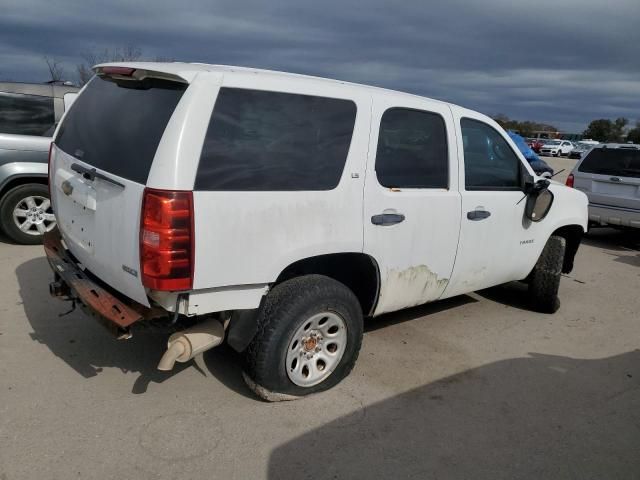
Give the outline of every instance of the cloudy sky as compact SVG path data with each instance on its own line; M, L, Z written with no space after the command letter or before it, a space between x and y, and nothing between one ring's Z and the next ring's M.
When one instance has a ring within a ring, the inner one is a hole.
M3 0L0 21L0 80L47 81L45 55L62 61L68 78L75 80L75 67L84 51L132 44L141 48L146 57L160 56L177 60L242 65L319 75L407 91L452 102L492 115L503 113L520 120L527 119L550 123L566 131L581 131L591 119L623 116L640 120L640 0L361 0L325 0L312 2L304 0L183 0L99 1L83 0Z

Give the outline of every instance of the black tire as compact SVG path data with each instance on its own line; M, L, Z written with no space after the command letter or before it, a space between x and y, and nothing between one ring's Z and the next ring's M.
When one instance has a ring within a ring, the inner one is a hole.
M321 275L307 275L289 280L275 286L266 297L258 315L258 331L245 352L245 380L257 395L268 401L287 400L330 389L337 384L349 374L357 359L362 342L363 328L363 316L359 302L352 291L340 282ZM346 345L343 355L336 367L321 383L307 387L297 385L288 377L286 359L289 345L296 331L312 316L325 312L331 312L340 316L346 325Z
M560 305L558 294L566 245L566 241L563 237L555 236L551 236L545 246L533 270L529 276L529 292L533 308L537 311L544 313L555 313L558 309Z
M42 243L43 238L42 234L29 234L21 231L14 221L13 214L15 208L27 197L41 197L49 199L49 191L46 185L34 183L30 183L17 186L6 193L0 203L0 220L3 230L8 237L17 243L27 245L34 245Z

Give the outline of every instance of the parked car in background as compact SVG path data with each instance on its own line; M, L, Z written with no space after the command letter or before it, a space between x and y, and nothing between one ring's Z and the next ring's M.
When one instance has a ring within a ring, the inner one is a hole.
M603 144L592 146L584 158L579 161L567 179L567 185L573 187L586 193L589 200L589 220L591 225L607 225L640 228L640 145L634 144Z
M587 222L586 195L536 175L503 129L489 117L458 106L413 95L320 78L245 68L197 64L143 62L101 65L58 129L51 152L50 184L59 230L45 234L45 250L55 276L50 288L51 295L79 303L107 322L122 339L131 336L136 321L169 322L175 330L157 367L166 370L226 341L244 355L245 379L250 388L267 400L299 397L331 388L349 374L358 356L366 318L516 280L527 280L533 308L551 313L557 309L561 272L569 272Z
M48 153L56 124L76 97L79 88L62 84L34 84L1 82L0 87L0 227L9 238L18 243L25 244L33 244L40 243L44 233L55 228L56 222L50 205L49 192L47 185Z
M556 156L558 157L567 155L574 149L572 142L565 140L551 140L544 143L540 150L540 154L546 156Z
M535 153L540 154L540 150L544 144L544 139L533 138L529 138L527 142L529 146Z
M529 163L537 175L552 177L554 170L532 150L523 137L512 131L507 131L507 132L522 154Z
M599 142L589 141L580 141L575 144L573 151L572 149L568 156L570 158L579 159L591 149L595 145L599 144Z

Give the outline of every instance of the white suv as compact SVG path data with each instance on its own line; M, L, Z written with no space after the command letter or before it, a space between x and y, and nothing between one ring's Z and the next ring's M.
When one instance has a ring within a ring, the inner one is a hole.
M540 150L540 154L544 156L568 156L574 148L573 143L568 141L562 140L551 140L544 143Z
M96 66L96 75L86 86L56 132L50 160L50 185L61 236L56 232L46 236L45 248L56 277L50 293L82 304L126 338L136 324L170 323L176 330L158 367L167 370L224 340L246 356L245 379L259 395L270 400L296 397L330 388L347 375L355 363L362 342L363 319L515 280L528 280L532 304L542 311L555 312L560 272L569 272L588 218L585 194L536 176L506 133L491 118L457 106L408 94L313 77L233 67L175 63L126 63Z

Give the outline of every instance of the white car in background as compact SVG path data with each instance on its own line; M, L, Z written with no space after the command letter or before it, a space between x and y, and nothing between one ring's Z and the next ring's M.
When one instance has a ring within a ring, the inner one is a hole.
M540 154L544 156L568 156L570 152L574 149L574 145L572 142L565 140L552 140L545 143L540 150Z

